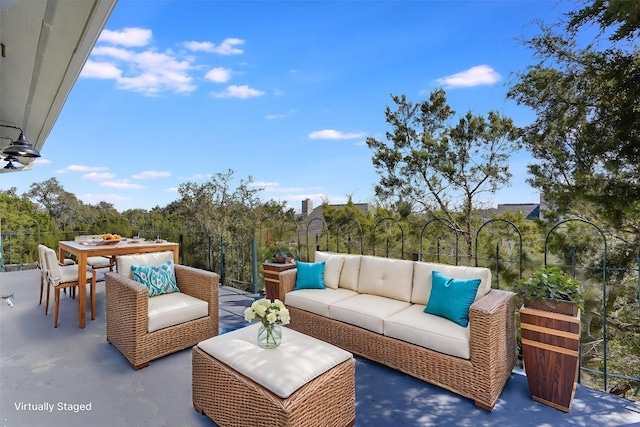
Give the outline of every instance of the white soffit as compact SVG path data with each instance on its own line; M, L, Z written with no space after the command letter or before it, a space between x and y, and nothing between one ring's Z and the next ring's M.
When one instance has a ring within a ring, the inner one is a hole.
M37 150L41 150L62 109L65 102L93 47L118 0L0 0L0 42L3 46L0 60L0 123L14 125L23 129L27 137ZM18 130L0 127L0 136L16 139L19 134ZM31 159L21 158L20 163L28 165L18 170L30 169L34 163L26 164ZM0 149L12 142L2 137L0 141ZM0 172L11 171L0 168Z

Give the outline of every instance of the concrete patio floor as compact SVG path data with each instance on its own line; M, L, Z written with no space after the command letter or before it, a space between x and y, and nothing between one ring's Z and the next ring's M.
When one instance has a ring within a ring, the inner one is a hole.
M61 300L59 327L54 330L52 314L44 316L44 305L38 305L39 270L0 273L0 292L4 295L15 293L14 307L10 308L3 300L0 309L0 425L10 427L105 426L216 426L208 417L200 415L193 409L191 397L191 350L187 349L151 362L149 366L138 371L133 371L125 359L105 338L104 283L99 281L97 295L97 318L92 322L88 316L86 329L78 329L76 301L65 296ZM357 356L356 375L356 426L617 426L640 425L640 405L613 395L578 386L571 412L565 413L533 401L530 396L525 376L514 370L493 412L478 409L467 399ZM227 287L220 289L220 327L222 333L247 325L242 316L243 309L253 301L252 296ZM52 412L23 409L20 404L52 404ZM74 412L80 404L90 405L90 410ZM256 398L248 394L247 401ZM63 410L66 403L70 410Z

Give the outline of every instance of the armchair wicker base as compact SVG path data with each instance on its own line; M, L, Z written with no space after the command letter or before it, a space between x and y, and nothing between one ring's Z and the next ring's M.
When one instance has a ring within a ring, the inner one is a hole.
M115 346L126 358L134 370L146 367L151 360L191 347L201 341L212 337L218 334L218 296L219 276L215 273L180 265L175 265L175 273L177 285L181 293L205 302L207 306L207 312L205 316L157 329L149 328L149 293L145 286L121 274L125 270L118 265L119 273L111 272L105 273L106 325L107 341ZM118 258L124 261L127 257L123 256Z

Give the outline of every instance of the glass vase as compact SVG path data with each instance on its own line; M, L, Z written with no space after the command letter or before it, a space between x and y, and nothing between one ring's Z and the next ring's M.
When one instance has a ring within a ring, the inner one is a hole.
M270 349L276 348L280 345L282 338L282 327L278 324L271 324L267 326L261 324L258 331L257 342L261 348Z

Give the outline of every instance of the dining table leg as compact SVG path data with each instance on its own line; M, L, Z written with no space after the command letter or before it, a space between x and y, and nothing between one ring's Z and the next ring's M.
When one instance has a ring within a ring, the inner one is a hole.
M78 265L78 282L79 286L78 299L78 304L79 326L81 328L86 328L86 285L87 253L81 252L77 254L76 253Z

